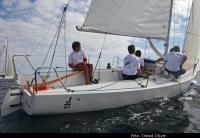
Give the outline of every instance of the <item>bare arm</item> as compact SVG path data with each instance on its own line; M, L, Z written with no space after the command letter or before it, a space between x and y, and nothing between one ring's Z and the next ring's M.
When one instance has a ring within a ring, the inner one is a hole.
M141 76L142 74L141 68L140 65L140 60L138 58L138 62L137 60L138 64L137 69L138 67L137 71L137 75Z
M83 63L86 64L87 64L87 60L88 61L84 52L82 50L83 56Z
M140 66L141 68L142 75L144 72L144 66Z
M138 69L137 71L137 75L142 76L142 72L141 69Z

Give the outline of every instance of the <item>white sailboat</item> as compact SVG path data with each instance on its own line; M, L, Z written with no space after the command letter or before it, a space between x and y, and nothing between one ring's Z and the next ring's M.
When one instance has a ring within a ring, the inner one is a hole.
M15 87L17 85L15 80L14 79L14 70L11 58L11 56L8 45L8 39L5 44L1 47L0 48L0 100L1 98L0 103L0 108L1 106L1 105L3 101L2 101L4 97L8 91L11 87Z
M14 70L12 62L12 58L9 50L8 44L8 40L5 42L7 43L2 46L4 47L0 47L0 88L6 88L11 87L9 86L15 84L14 77Z
M8 45L8 39L6 43L2 48L1 46L0 53L0 78L12 78L14 77L14 73L12 61L11 56Z
M187 69L186 73L179 78L178 82L174 82L171 78L164 77L159 71L159 67L157 66L154 71L155 73L146 78L139 78L134 81L128 80L122 80L122 68L106 69L97 70L93 77L99 80L99 84L84 85L84 78L82 72L65 72L59 77L55 68L54 70L56 74L48 76L49 81L43 83L43 79L38 72L41 68L38 68L33 76L19 76L17 77L20 82L21 87L20 91L17 90L8 92L5 98L1 110L1 116L5 116L16 110L21 109L25 111L29 115L59 114L94 111L120 107L138 103L142 101L160 97L171 97L179 94L187 89L196 75L197 55L200 42L199 36L200 28L198 25L200 21L199 11L200 5L200 0L194 0L190 19L183 50L189 58L188 62L183 67ZM146 38L151 39L158 39L166 42L166 46L165 53L167 53L169 40L171 19L172 14L173 0L93 0L91 4L84 23L83 26L76 28L79 30L90 32L129 36ZM163 56L152 44L152 47L159 56ZM27 81L32 82L33 85L27 86ZM57 84L61 84L62 88L56 88ZM65 83L62 79L66 79ZM50 88L53 84L54 88Z

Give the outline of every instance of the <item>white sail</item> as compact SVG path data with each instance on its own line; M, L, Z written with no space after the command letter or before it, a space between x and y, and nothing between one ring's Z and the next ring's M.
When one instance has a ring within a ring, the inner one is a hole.
M5 46L1 49L0 50L0 75L8 76L12 76L13 78L14 74L14 70L12 62L12 59L8 46L9 45Z
M93 0L91 4L84 23L82 27L77 29L82 29L83 31L96 32L112 34L128 36L148 38L167 40L168 36L169 29L170 23L170 14L173 1L171 0Z
M8 51L8 55L7 58L8 56L7 61L7 70L6 75L12 77L14 77L14 69L12 61L12 54L11 56L10 51ZM9 49L8 48L8 50L9 50Z
M188 57L188 61L192 61L195 62L197 58L199 49L200 47L200 24L199 26L200 22L200 0L193 0L193 3L191 13L189 20L188 29L186 33L186 36L184 44L183 51L187 56Z
M7 65L6 60L6 48L7 50L6 46L4 46L0 48L0 75L6 75L6 63Z

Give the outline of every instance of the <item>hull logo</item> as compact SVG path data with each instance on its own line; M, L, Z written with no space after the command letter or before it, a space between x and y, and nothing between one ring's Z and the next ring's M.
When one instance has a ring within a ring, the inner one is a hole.
M64 109L69 109L71 106L71 101L72 97L70 97L68 101L66 101L65 100Z

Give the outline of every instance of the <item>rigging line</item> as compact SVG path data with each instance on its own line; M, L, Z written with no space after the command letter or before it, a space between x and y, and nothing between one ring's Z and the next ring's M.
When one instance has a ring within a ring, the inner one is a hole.
M185 32L184 30L185 34L184 32L184 38L186 38L187 31L188 27L189 21L191 10L189 7L191 6L189 6L190 4L188 0L187 14L187 17L185 23Z
M64 12L61 20L59 29L58 34L57 36L55 45L52 58L50 63L50 67L48 71L47 75L49 75L49 73L52 68L52 66L54 59L57 46L59 37L60 36L60 32L62 28L63 21L65 14L65 12Z
M173 47L175 44L175 34L176 36L175 32L175 29L176 25L175 27L176 17L176 13L175 15L176 10L176 6L175 5L177 4L174 4L174 8L173 6L174 12L174 25L173 23L174 27L174 31L173 42Z
M107 34L105 33L104 39L103 42L100 53L99 54L99 58L98 56L97 62L95 66L94 70L92 74L92 80L94 78L94 74L96 70L98 64L101 57L102 52L103 50L103 46L104 46Z
M49 53L50 49L51 48L56 37L57 35L56 43L54 48L54 52L51 60L50 66L47 73L47 78L46 78L47 80L50 73L50 71L52 68L53 61L55 53L57 46L58 39L60 34L60 32L62 28L63 19L65 15L65 12L63 12L62 17L61 19L58 27L55 35L53 40L51 44L52 44L50 47L48 52L46 56L47 57ZM46 82L44 79L42 85L46 83ZM41 77L40 73L39 73L38 73L42 79L44 78L42 77ZM46 59L42 62L44 63ZM42 67L44 65L43 63ZM40 72L40 70L38 71Z
M96 91L101 89L104 88L111 86L121 81L123 80L121 80L119 81L117 81L112 83L105 86L100 87L95 89L85 90L75 90L76 92L83 91Z
M37 47L35 47L32 49L30 53L34 53L38 48L41 44L41 42L45 39L47 39L45 38L49 35L45 35L45 37L38 42ZM46 34L49 34L50 30L53 30L52 29L53 26L51 26L49 30L48 28L48 30ZM56 19L60 19L58 18L62 15L62 11L57 17ZM23 68L25 64L23 62L21 65L21 68ZM56 20L52 22L54 23L52 24L54 24L58 21Z
M179 12L179 1L177 1L177 24L179 24L179 16L178 18ZM178 45L180 45L179 35L178 34L177 41L178 41ZM179 34L178 30L177 33Z
M123 81L125 80L118 80L120 81L116 81L110 84L94 89L84 90L73 90L77 92L86 91L101 91L114 90L121 90L119 89L111 89L103 90L99 90L110 86L111 86L119 82ZM132 82L134 82L138 84L139 86L139 82L135 81L137 80L132 80ZM122 88L125 89L134 89L132 88ZM123 78L126 79L126 78L127 77ZM144 79L145 81L145 78Z
M60 22L55 34L53 39L48 50L46 55L41 65L41 69L43 67L46 60L48 56L52 46L53 46L53 43L58 33L59 27L61 22ZM62 16L63 18L63 15Z
M148 40L146 38L145 43L144 52L144 56L146 59L147 55L147 51L148 45Z
M36 71L32 64L31 63L27 56L25 56L25 57L28 62L28 63L31 67L34 72ZM44 84L45 83L46 85L46 82L43 76L38 72L37 73L41 78ZM34 79L33 77L31 84L32 85Z
M65 61L66 75L67 75L67 48L66 35L66 19L64 19L64 45L65 51L64 49L65 55L64 53L65 57ZM66 78L66 79L64 83L64 85L67 81L67 76ZM69 5L70 1L71 0L69 0L67 5ZM65 14L65 16L66 16L66 15Z
M35 72L35 70L33 66L29 60L27 56L25 56L25 57L28 62L28 63L31 67L34 72Z
M51 48L53 46L54 41L56 37L59 34L60 31L61 21L60 22L56 32L54 38L53 38L52 42L48 50L46 57L45 57L45 60L43 61L42 66L43 66L45 61L46 61L47 56L48 56L49 52L50 52ZM63 18L63 15L62 15L62 18ZM61 20L62 20L62 19Z
M54 67L54 69L56 76L59 80L62 85L65 89L67 92L67 88L58 75L57 71Z
M119 88L114 89L110 89L100 90L101 89L94 90L90 89L92 90L71 90L75 92L89 91L102 91L115 90L121 90L134 89L139 89L137 88L131 87L133 88L129 87L131 88L125 88L117 89ZM145 89L145 88L144 87L144 89Z
M65 30L66 32L66 21L64 17L66 16L66 11L69 5L70 1L71 0L69 0L67 5L66 6L65 8L64 6L64 10L65 14L63 18L63 22L64 26L63 24L64 28L64 43L65 51L64 49L65 55L64 53L65 61L64 60L65 63L65 70L66 76L68 71L67 66L67 45L66 34ZM66 79L64 83L63 84L65 85L67 81L67 76Z
M66 54L67 50L66 37L66 31L65 33L66 27L66 21L64 19L64 41L65 51L64 49L65 55L65 61L66 73L67 75L67 52ZM67 81L67 78L66 79Z
M51 29L48 29L47 33L44 34L48 34L46 35L45 35L43 39L42 39L38 42L37 47L34 47L31 51L31 53L34 53L41 44L42 41L44 41L44 38L45 40L48 35L51 30L52 30L54 24L55 26L56 24L56 23L60 18L61 14L62 16L62 11L57 17L55 21L53 21L53 25L49 28Z
M51 60L50 67L47 74L49 75L49 73L52 67L53 62L55 55L56 50L58 42L58 41L62 27L62 24L65 23L65 18L67 7L68 6L67 4L64 8L62 17L60 23L58 27L58 33L55 45L53 55Z

